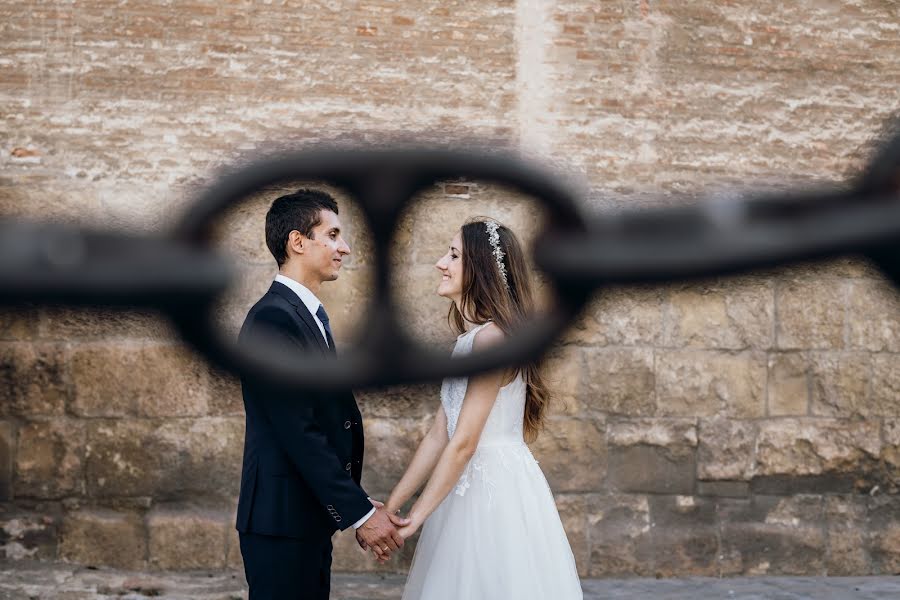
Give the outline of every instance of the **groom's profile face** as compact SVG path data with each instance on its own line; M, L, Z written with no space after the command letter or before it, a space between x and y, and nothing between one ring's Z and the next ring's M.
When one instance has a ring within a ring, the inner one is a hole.
M350 254L350 248L341 235L342 229L340 220L337 214L329 210L320 210L320 223L313 228L312 238L305 238L303 242L303 261L308 272L320 281L332 281L337 279L344 257Z

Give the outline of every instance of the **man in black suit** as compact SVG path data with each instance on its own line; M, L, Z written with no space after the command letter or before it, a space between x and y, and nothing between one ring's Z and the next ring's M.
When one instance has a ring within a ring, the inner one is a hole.
M387 513L360 488L364 439L360 412L351 391L333 394L293 393L253 377L241 378L246 418L246 428L237 527L251 600L308 598L326 600L330 590L331 537L337 529L356 528L357 539L362 548L370 547L381 561L404 544L395 527L409 521ZM250 309L238 339L245 342L254 336L296 354L299 361L304 353L335 355L335 346L327 314L316 297L323 281L334 281L350 249L342 237L337 204L331 196L318 190L303 190L275 199L266 216L266 242L280 269L268 292Z

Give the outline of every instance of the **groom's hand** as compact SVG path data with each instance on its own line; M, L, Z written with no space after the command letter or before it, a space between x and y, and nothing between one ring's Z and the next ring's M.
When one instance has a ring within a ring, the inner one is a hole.
M368 545L365 541L361 536L359 530L355 530L355 536L357 541L362 550L368 550ZM370 503L376 508L380 508L384 506L384 503L371 498L369 498Z
M365 544L372 549L379 560L387 560L393 552L403 546L404 540L397 530L391 515L381 507L377 507L375 513L361 526L357 530L357 539L361 545Z
M402 535L402 531L400 528L407 526L411 523L410 519L402 517L398 514L388 512L388 514L391 521L398 530L404 540L407 536ZM368 545L361 535L358 529L355 533L356 540L360 547L365 551L369 549ZM376 509L384 507L384 503L370 498L370 502ZM387 555L379 557L375 555L379 563L386 563L389 558Z

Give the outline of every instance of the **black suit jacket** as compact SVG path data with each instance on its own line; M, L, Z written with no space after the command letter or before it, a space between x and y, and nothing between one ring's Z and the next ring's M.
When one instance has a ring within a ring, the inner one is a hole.
M334 394L291 393L255 378L241 377L246 426L241 483L236 525L239 532L289 537L331 536L336 529L345 529L367 514L372 506L360 485L364 446L361 416L352 393L348 391ZM241 329L239 343L262 333L271 343L284 345L283 351L295 353L301 361L303 353L332 354L312 316L293 290L274 281L271 288L250 310Z

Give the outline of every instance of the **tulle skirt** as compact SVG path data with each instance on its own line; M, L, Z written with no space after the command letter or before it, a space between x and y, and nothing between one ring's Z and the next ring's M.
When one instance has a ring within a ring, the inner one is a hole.
M480 444L456 486L424 524L417 546L402 600L497 600L504 599L529 600L581 600L582 592L573 555L547 481L525 443Z

